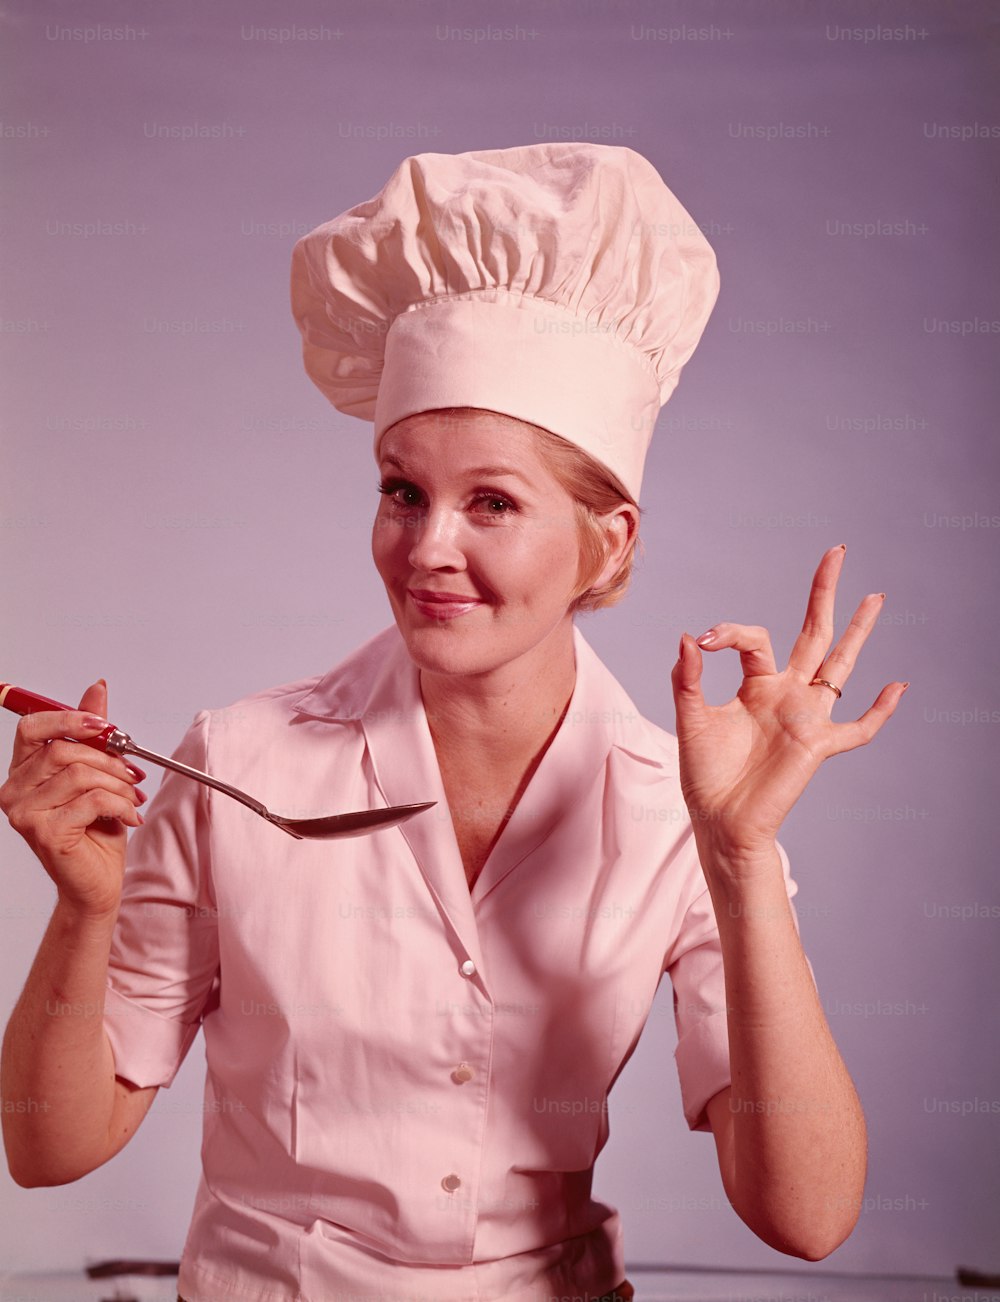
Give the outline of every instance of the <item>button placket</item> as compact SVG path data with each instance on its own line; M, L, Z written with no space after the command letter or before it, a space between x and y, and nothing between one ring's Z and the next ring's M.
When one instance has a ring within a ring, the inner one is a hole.
M473 1199L476 1182L474 1178L471 1185L453 1170L440 1178L440 1186L448 1195L455 1196L461 1189L463 1198L468 1204L466 1211L470 1212L475 1220L474 1204L469 1200ZM475 1079L477 1072L469 1062L463 1058L453 1068L449 1074L452 1081L457 1085L463 1085ZM463 980L470 980L478 975L478 968L473 959L466 957L458 966L458 973ZM483 1047L479 1042L480 1036L476 1034L472 1036L476 1042L475 1046L477 1053L482 1051ZM477 1115L480 1129L483 1121L480 1111L480 1105L476 1103ZM477 1003L481 997L480 991L470 992ZM477 1031L481 1028L489 1038L490 1033L476 1020ZM470 1028L460 1037L467 1041ZM475 1095L469 1095L470 1101L475 1100Z
M451 1074L452 1079L459 1084L463 1084L473 1079L475 1074L470 1064L463 1059L454 1069ZM460 964L459 970L462 976L468 979L477 973L474 961L468 958Z

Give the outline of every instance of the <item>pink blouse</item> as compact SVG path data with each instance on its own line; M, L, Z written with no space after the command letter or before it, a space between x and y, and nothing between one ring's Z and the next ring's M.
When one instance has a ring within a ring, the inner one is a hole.
M325 1302L347 1298L532 1301L600 1296L626 1275L619 1214L590 1196L594 1163L608 1136L607 1094L638 1041L662 973L672 981L678 1040L675 1056L688 1126L708 1131L705 1103L730 1082L722 959L716 923L679 786L676 739L647 721L576 630L577 681L565 718L470 892L456 842L413 664L394 625L322 677L279 687L196 717L177 756L252 793L283 815L307 816L434 799L436 807L396 827L337 841L296 841L229 798L168 772L132 845L111 962L105 1020L119 1075L139 1086L169 1086L201 1026L207 1054L202 1176L180 1270L179 1291L190 1302ZM787 894L797 890L782 852Z

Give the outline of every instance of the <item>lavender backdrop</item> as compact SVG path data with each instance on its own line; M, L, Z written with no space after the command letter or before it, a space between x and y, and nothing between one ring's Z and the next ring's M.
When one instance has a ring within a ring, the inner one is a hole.
M330 410L305 379L286 299L290 248L297 235L376 191L403 156L578 137L628 145L650 157L717 247L724 289L712 323L661 423L644 484L646 562L625 606L587 619L583 629L647 715L672 727L668 674L679 634L728 618L768 624L780 654L788 653L814 565L827 545L849 543L840 618L870 589L887 589L886 611L837 712L847 718L897 675L914 684L884 737L823 770L786 825L802 929L831 1024L867 1109L872 1151L865 1209L857 1231L824 1268L949 1274L958 1262L998 1270L997 956L1000 909L993 830L1000 712L996 683L996 341L997 14L989 4L752 0L510 4L183 0L168 4L13 0L4 6L5 360L0 580L6 628L0 676L68 700L99 674L111 682L111 716L149 747L171 750L196 709L326 668L391 618L368 555L368 524L376 502L367 428ZM598 1167L598 1193L623 1208L630 1261L756 1266L791 1264L757 1241L724 1203L711 1138L685 1131L676 1087L670 990L665 982L644 1038L612 1096L612 1140ZM177 1255L197 1182L203 1058L197 1045L175 1086L162 1093L134 1142L110 1166L67 1188L24 1192L1 1176L6 1267L77 1266L85 1255ZM16 998L52 906L50 882L12 831L2 832L2 1015ZM708 677L717 700L736 684L735 662L712 660Z

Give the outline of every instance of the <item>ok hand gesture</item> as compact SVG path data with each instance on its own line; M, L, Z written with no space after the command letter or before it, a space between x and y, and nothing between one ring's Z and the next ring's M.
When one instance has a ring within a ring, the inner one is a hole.
M824 555L813 579L804 623L785 668L778 671L768 633L765 628L720 622L696 640L684 633L678 660L672 672L682 789L700 845L706 840L731 861L750 860L772 847L781 823L824 759L870 742L893 713L909 683L895 681L885 686L869 709L853 722L832 723L831 712L882 609L884 594L870 594L862 600L844 634L833 647L835 592L846 549L837 546ZM713 652L727 648L739 651L744 679L735 697L723 706L708 706L701 692L702 650Z

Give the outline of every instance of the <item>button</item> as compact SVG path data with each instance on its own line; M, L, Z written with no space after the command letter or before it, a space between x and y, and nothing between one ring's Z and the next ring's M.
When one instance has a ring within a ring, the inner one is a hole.
M452 1173L444 1177L441 1182L443 1188L450 1193L454 1192L461 1186L461 1180L456 1174Z
M464 1083L474 1078L474 1072L467 1062L462 1062L456 1067L452 1073L452 1079L457 1083Z
M460 966L460 971L464 976L469 977L475 974L476 970L474 962L470 959L466 959Z

